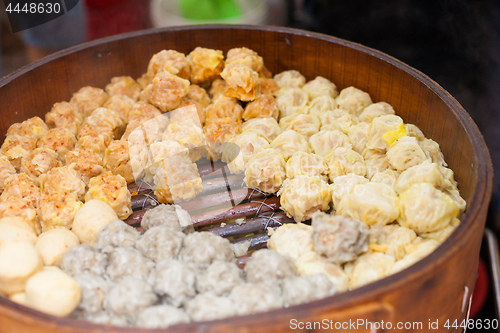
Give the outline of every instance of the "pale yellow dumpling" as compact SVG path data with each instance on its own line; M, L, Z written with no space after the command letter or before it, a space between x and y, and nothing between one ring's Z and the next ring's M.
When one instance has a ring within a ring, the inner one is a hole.
M376 250L374 251L382 252L395 258L395 260L399 260L403 258L406 254L406 247L414 241L417 236L415 232L408 228L400 226L396 224L392 224L385 226L381 227L377 226L372 229L372 233L377 234L377 238L381 238L379 242L376 247L369 246L370 248Z
M280 112L280 118L284 117L289 116L295 113L304 113L307 104L309 100L309 95L303 90L299 88L283 88L278 91L276 99Z
M365 122L371 123L374 119L381 116L389 115L393 115L396 113L395 112L391 105L387 103L383 102L377 102L379 103L375 103L368 106L363 110L359 116L360 121Z
M448 166L444 159L443 153L441 151L438 143L430 139L423 139L418 142L420 146L424 152L427 158L431 159L432 161L433 162L438 164L444 167Z
M290 223L289 224L285 224L276 229L267 243L269 248L274 250L281 254L281 255L288 256L295 260L305 253L314 251L312 240L313 229L311 226L301 223L296 224Z
M369 225L385 225L392 222L397 219L399 215L398 204L398 198L396 192L389 186L382 183L369 183L356 185L353 189L352 193L341 199L337 210L337 214L350 217L363 222Z
M385 171L375 173L370 180L372 182L378 183L382 183L390 186L394 188L397 181L400 175L398 171L390 169L383 170Z
M352 149L342 147L338 147L331 153L325 156L325 160L328 166L329 170L329 177L332 182L336 177L344 175L351 173L361 176L366 176L366 166L364 162L363 157Z
M120 175L115 175L108 171L91 179L88 185L89 189L85 196L85 201L87 202L93 199L97 199L103 201L113 208L120 219L124 220L132 213L131 200L131 195L128 189L126 180Z
M301 175L291 179L286 179L277 195L280 197L281 209L285 211L289 217L293 217L297 223L311 218L312 214L320 210L328 210L331 199L330 189L327 183L318 177Z
M413 247L412 251L405 255L402 259L397 261L391 268L391 274L394 274L412 265L421 260L427 256L432 252L439 246L439 242L431 239L423 241L418 236L414 241L415 245L409 247Z
M344 89L343 89L337 97L336 100L339 108L344 110L355 116L359 116L364 109L364 108L373 103L371 99L369 94L361 90L354 87L349 87Z
M320 178L326 181L327 179L328 167L323 158L316 154L299 151L295 153L289 158L286 164L286 174L287 178L293 178L300 175L315 176Z
M334 98L338 96L337 86L329 80L321 76L317 76L316 78L308 82L302 87L309 95L311 99L315 98L319 96L328 96Z
M309 102L305 108L304 111L309 114L314 114L318 116L320 116L325 113L336 109L337 105L334 98L333 98L329 96L323 96L325 95L321 96L318 96L311 100Z
M286 117L281 118L279 122L282 131L293 130L302 135L308 138L315 134L319 132L319 129L321 124L319 119L316 115L312 114L302 114L296 113Z
M366 144L367 148L372 149L378 150L382 152L387 151L392 144L398 139L406 135L405 127L404 126L403 121L400 117L393 115L388 115L386 116L382 116L375 118L372 122L372 126L370 130L369 138Z
M0 155L0 192L4 190L5 186L5 183L6 179L15 174L16 174L16 170L9 160L5 155L1 154Z
M333 179L333 184L330 185L331 190L334 209L338 210L339 204L342 198L352 193L355 186L359 184L365 184L370 181L366 178L352 173L346 175L340 176Z
M362 154L367 168L367 176L370 180L376 173L385 171L392 168L389 162L385 153L375 150L369 149L365 149Z
M245 172L246 185L251 188L257 188L267 193L273 193L279 190L285 178L285 161L283 155L280 151L273 149L265 149L265 150L255 155L248 161Z
M395 263L395 259L391 256L378 252L369 252L358 257L354 262L346 264L344 269L349 277L349 285L350 289L359 287L383 278L391 274L392 267Z
M250 119L241 125L241 132L253 132L263 137L270 143L282 132L280 127L275 119L270 117L264 118L256 118Z
M427 240L434 240L440 242L438 243L443 243L451 234L458 226L460 224L460 220L456 218L454 218L446 228L434 232L426 233L420 233L419 236Z
M168 138L167 137L164 141L152 143L149 150L150 157L147 169L146 168L145 179L149 182L153 181L153 176L155 175L163 160L177 154L185 154L189 151L187 149L176 141Z
M419 145L417 140L414 138L406 136L399 139L391 146L387 153L387 158L391 166L397 170L401 172L413 166L420 164L428 159L425 154Z
M341 266L327 261L322 258L315 252L311 251L312 252L307 252L301 255L295 262L297 270L300 275L306 275L325 274L337 289L339 292L348 290L349 278L345 273Z
M438 190L428 183L421 183L413 185L399 196L399 205L400 215L398 219L398 223L411 229L418 233L425 233L437 231L446 228L459 213L459 208L449 196Z
M305 137L293 130L286 130L279 135L270 143L270 147L277 150L282 153L285 160L288 160L294 153L298 151L309 152L311 151L310 147Z
M231 173L244 173L246 165L251 157L264 150L270 147L267 140L253 132L244 132L231 139L224 149L221 160L227 164Z
M274 76L274 80L278 85L281 88L300 88L304 86L306 80L304 76L299 72L295 70L287 70L289 71L284 71Z
M345 134L337 130L330 131L322 130L314 135L310 137L309 141L312 151L316 154L324 157L330 154L337 148L341 147L348 148L352 147L350 140Z
M357 118L346 111L341 109L332 109L334 110L327 111L320 114L319 115L321 123L321 130L338 130L346 134L350 131L349 130L359 122Z
M397 193L400 194L409 188L414 184L421 183L429 183L438 188L442 188L446 187L447 183L445 178L440 169L438 164L429 162L431 160L427 160L420 164L409 168L401 173L394 187Z

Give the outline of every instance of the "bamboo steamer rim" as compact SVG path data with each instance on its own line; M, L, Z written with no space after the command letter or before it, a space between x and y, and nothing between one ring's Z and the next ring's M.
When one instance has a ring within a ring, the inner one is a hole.
M21 68L0 80L0 88L12 82L24 74L51 61L82 50L134 37L171 32L191 30L229 30L270 31L283 34L304 36L336 44L362 52L388 63L412 76L422 83L442 100L459 121L467 134L474 152L474 158L479 164L470 166L477 169L477 177L472 197L467 203L467 209L461 219L461 223L451 235L432 253L413 265L397 273L356 289L331 296L327 298L304 304L250 315L239 316L205 322L197 322L169 327L168 331L204 331L221 324L228 327L243 327L256 322L269 322L281 315L288 315L298 319L302 310L319 308L328 305L336 311L356 304L363 300L384 294L391 289L400 287L407 283L409 278L415 280L422 276L424 268L445 260L453 255L467 241L464 236L481 213L481 208L484 202L489 202L492 190L493 168L489 152L483 137L475 123L455 98L425 74L394 58L380 51L338 38L323 34L290 28L246 25L196 25L194 26L178 26L137 31L108 37L78 45L55 53ZM26 321L26 315L43 322L49 327L67 330L72 328L102 331L129 332L148 331L146 332L165 331L165 329L144 329L136 327L122 327L97 324L81 320L57 317L37 311L14 302L5 297L0 297L0 306L8 306L13 310L9 315L22 321Z

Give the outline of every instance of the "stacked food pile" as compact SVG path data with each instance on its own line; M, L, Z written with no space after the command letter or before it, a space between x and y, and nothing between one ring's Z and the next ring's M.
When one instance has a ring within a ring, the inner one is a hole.
M425 137L417 126L405 123L386 102L373 103L370 95L352 86L338 92L335 84L320 76L308 82L302 74L292 69L272 76L257 53L244 47L232 49L224 56L222 51L197 47L188 56L173 50L163 50L152 57L145 74L137 80L127 76L113 78L105 88L83 87L67 102L56 103L43 120L37 117L10 126L0 151L0 292L15 301L55 315L69 315L105 324L163 327L178 323L253 313L310 301L357 287L400 271L429 254L454 231L466 206L437 143ZM269 249L246 254L268 245Z

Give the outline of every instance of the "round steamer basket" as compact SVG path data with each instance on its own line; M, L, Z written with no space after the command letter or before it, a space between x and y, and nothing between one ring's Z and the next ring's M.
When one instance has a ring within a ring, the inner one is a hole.
M226 52L231 48L245 46L258 52L264 59L266 66L274 73L289 69L300 70L309 80L320 75L332 80L341 89L351 86L367 91L375 102L382 101L390 103L405 122L417 125L426 135L439 143L446 160L454 171L460 190L468 205L458 228L435 252L411 267L396 274L357 289L307 304L258 314L170 327L166 332L285 332L297 327L302 322L316 322L351 329L350 322L402 323L407 325L407 332L429 332L428 323L438 320L439 326L434 332L451 331L443 326L447 320L460 322L468 316L469 305L477 274L479 252L492 185L492 168L490 158L481 134L469 116L452 96L424 74L381 52L333 37L293 29L247 26L213 26L176 27L136 32L112 37L77 46L47 57L16 72L0 81L0 132L4 134L10 125L36 115L42 118L55 102L69 100L73 92L84 86L104 87L114 76L128 75L139 77L146 69L151 56L163 49L173 49L187 54L197 46L220 49ZM145 329L112 327L48 315L20 305L0 296L0 332L34 333L67 332L151 332ZM356 327L353 332L384 332L364 324Z

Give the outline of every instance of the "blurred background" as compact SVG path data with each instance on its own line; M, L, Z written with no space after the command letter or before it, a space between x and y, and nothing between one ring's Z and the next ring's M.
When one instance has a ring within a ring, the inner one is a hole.
M11 32L3 2L0 2L0 78L29 63L58 50L87 41L121 33L155 27L201 23L233 23L287 26L320 32L359 43L385 52L425 73L451 93L467 110L482 132L492 155L496 174L500 174L500 118L500 2L493 0L419 0L383 0L373 1L351 0L116 0L81 0L77 6L61 17L39 26L16 33ZM500 181L498 177L494 180L494 192L487 224L498 236L500 232ZM493 307L491 292L481 316L492 318Z

